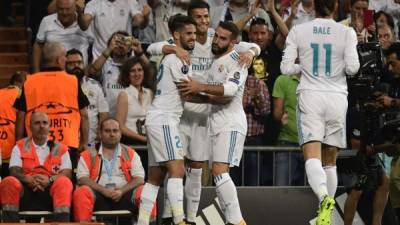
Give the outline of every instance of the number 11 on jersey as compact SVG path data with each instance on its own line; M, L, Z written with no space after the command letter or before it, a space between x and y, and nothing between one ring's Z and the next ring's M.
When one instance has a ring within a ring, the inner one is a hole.
M325 51L325 74L326 76L330 76L331 74L331 64L332 58L331 60L332 52L332 44L322 44L322 46ZM318 72L319 66L319 50L320 44L315 43L311 43L310 46L313 50L313 74L314 76L318 76L319 74L319 70Z

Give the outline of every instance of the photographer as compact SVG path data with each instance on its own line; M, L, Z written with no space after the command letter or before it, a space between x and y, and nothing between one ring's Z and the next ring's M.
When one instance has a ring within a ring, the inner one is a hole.
M372 209L372 218L362 218L366 221L371 220L371 225L380 225L382 220L384 209L387 202L389 189L389 180L381 163L378 155L374 154L371 147L363 148L361 146L361 140L363 139L361 136L361 119L359 115L359 110L355 107L348 111L348 129L350 144L350 148L358 150L358 151L354 165L356 172L355 179L352 181L349 193L345 203L344 212L344 225L352 225L357 206L363 193L374 193Z
M372 209L372 218L364 218L367 222L372 219L371 224L390 224L395 219L389 215L383 216L386 203L388 198L389 184L389 180L386 174L380 158L377 153L383 152L390 156L393 155L393 138L393 127L382 126L382 121L387 122L392 111L399 109L399 105L400 99L395 98L399 96L400 78L400 70L399 49L398 45L392 45L388 50L387 61L389 68L390 76L386 83L376 83L363 89L364 94L356 93L356 91L352 90L357 97L357 103L348 113L348 125L352 149L359 149L354 166L356 169L356 176L351 185L351 190L345 204L344 216L346 225L352 224L355 212L362 193L366 192L374 195ZM372 75L376 82L380 79L376 77L381 77L383 69L379 69L379 74L368 72L363 68L359 78L365 78ZM368 205L363 204L363 209L368 211ZM371 213L365 213L365 217L371 217ZM390 144L384 143L390 139ZM394 206L400 208L400 204ZM390 182L393 182L392 177ZM354 88L355 86L349 85Z
M396 109L400 109L400 43L393 43L388 49L386 53L387 57L386 60L387 66L388 64L388 69L391 74L391 78L390 83L392 84L389 91L389 94L380 96L378 99L383 105L387 107L391 107Z
M389 71L392 73L394 81L393 83L397 83L396 88L392 88L390 97L386 95L379 98L383 105L394 108L399 111L400 107L400 100L399 96L400 92L400 47L400 43L396 43L391 45L387 51L387 63ZM389 185L391 200L392 205L396 212L398 219L400 219L400 165L399 154L393 154L395 155L392 161L391 171L390 176L390 185ZM400 149L397 146L396 150Z

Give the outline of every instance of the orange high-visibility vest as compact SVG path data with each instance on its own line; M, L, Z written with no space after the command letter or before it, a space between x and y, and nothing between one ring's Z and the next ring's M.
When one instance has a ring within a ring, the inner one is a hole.
M67 74L63 71L56 71L54 72L39 72L27 77L27 79L24 85L24 90L26 101L27 110L25 118L25 123L28 136L31 136L31 132L29 128L29 123L32 112L37 111L44 112L48 114L50 125L49 140L62 143L70 147L78 148L79 144L80 113L78 103L78 81L76 76Z
M20 89L15 86L10 86L6 88L0 89L0 104L1 102L0 111L0 145L1 155L3 160L7 160L10 158L12 149L15 144L15 131L16 111L13 105L16 99L20 94Z
M31 138L25 138L17 141L17 145L19 149L22 162L22 168L24 172L24 175L30 175L41 174L49 176L54 175L59 173L61 166L61 162L62 162L61 158L64 154L68 152L68 147L60 143L54 143L54 146L50 149L50 153L45 159L44 163L41 167L36 151L36 149Z
M81 156L84 160L88 169L89 169L90 178L94 181L96 181L99 175L100 169L100 161L101 157L98 153L96 149L91 148L86 150L81 153ZM128 183L132 180L132 176L130 172L132 160L134 159L135 152L133 149L121 144L121 145L120 168L124 174L124 175Z

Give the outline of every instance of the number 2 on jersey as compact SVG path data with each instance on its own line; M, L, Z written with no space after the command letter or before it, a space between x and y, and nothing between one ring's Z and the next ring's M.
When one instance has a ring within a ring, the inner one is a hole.
M332 48L332 44L322 44L322 46L325 50L325 74L326 76L330 76L331 74L331 64ZM319 49L320 45L316 43L311 43L310 45L313 50L313 74L314 76L318 76L319 72L318 70L319 68Z

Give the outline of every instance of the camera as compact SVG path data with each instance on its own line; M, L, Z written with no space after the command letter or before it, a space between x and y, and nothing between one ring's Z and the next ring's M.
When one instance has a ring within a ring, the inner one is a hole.
M134 41L134 37L132 36L118 36L118 40L125 44L126 46L130 46L132 45Z

